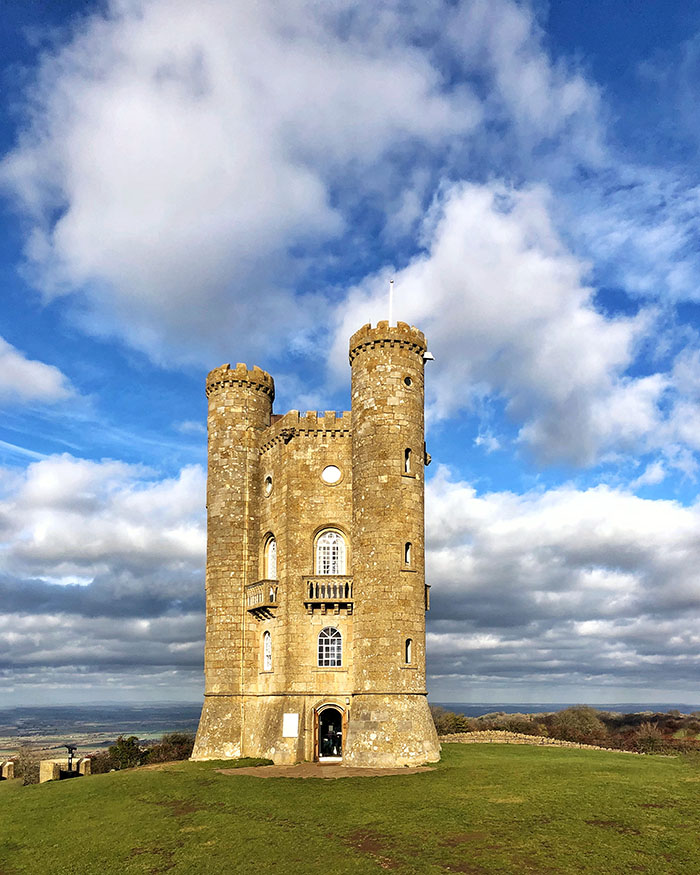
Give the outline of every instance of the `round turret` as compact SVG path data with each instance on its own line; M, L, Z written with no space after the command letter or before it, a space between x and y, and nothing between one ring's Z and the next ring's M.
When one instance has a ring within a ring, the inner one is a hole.
M206 572L207 622L205 653L205 707L198 732L194 755L199 758L212 749L227 750L227 756L240 756L242 727L240 707L231 708L229 696L241 693L242 663L245 657L245 631L241 608L246 585L256 579L257 569L255 561L259 536L258 515L258 495L260 458L259 443L261 432L270 425L275 383L269 374L257 367L250 369L240 362L233 370L228 363L211 371L205 381L208 400L207 558Z
M350 359L352 367L353 457L353 569L358 606L357 617L355 686L358 692L379 689L397 692L425 690L424 657L425 592L424 581L424 368L425 336L417 329L401 322L391 328L387 322L381 322L374 328L367 324L350 339Z

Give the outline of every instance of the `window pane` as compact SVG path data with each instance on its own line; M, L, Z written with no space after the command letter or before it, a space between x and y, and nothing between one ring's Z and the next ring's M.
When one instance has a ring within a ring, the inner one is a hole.
M338 532L328 530L318 538L316 552L316 573L320 575L344 575L346 566L345 554L346 554L344 537Z
M329 627L324 629L319 633L318 644L318 667L338 667L342 665L342 638L341 633L337 630Z

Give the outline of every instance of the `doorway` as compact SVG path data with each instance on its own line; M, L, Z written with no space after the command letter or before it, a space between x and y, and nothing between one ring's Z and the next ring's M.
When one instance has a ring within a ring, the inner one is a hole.
M322 761L342 761L343 741L343 715L341 709L331 706L327 706L317 712L317 760Z

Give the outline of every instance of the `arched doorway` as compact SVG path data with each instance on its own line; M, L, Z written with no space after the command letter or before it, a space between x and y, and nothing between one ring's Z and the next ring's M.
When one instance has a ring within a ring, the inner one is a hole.
M343 745L343 712L339 707L327 705L316 710L316 758L320 761L342 761Z

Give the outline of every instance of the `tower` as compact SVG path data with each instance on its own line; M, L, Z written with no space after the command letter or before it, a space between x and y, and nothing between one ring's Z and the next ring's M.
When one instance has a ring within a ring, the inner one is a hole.
M272 415L274 385L271 376L257 368L222 366L208 375L209 424L206 680L205 698L193 759L265 755L278 762L334 758L359 766L390 766L437 760L440 750L427 703L425 684L424 475L424 335L406 324L381 322L374 328L367 324L351 337L352 412Z

